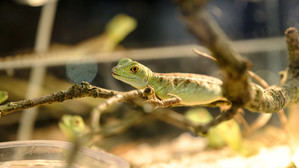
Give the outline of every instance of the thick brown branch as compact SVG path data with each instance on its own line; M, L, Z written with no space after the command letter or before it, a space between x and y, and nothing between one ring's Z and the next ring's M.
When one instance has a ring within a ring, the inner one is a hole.
M282 87L274 86L264 89L257 85L249 83L247 72L250 66L249 62L243 58L232 49L229 41L215 22L205 12L202 5L207 1L197 0L178 0L178 4L182 12L183 18L189 30L194 34L196 38L208 48L210 49L214 56L218 61L218 65L224 75L223 82L224 82L223 86L224 96L228 98L234 104L238 106L243 106L251 111L260 112L266 112L270 113L277 112L289 104L299 102L299 46L298 33L295 28L290 28L286 31L286 35L288 47L289 58L288 77L286 82Z
M287 79L285 83L284 83L282 87L274 86L268 88L264 90L264 89L256 85L253 85L254 95L255 95L253 100L247 103L245 107L251 111L262 112L266 112L270 113L277 112L285 107L291 103L299 103L299 46L298 33L295 28L288 28L285 33L288 47L289 63L287 74Z
M289 100L290 95L288 91L289 90L282 87L272 86L266 89L264 89L261 87L257 85L252 84L253 91L254 95L254 99L253 99L244 106L247 109L253 112L259 112L272 113L277 112L290 103L290 98Z
M231 100L235 104L242 105L246 103L250 100L251 96L250 86L249 86L247 70L248 70L250 66L249 62L240 56L231 46L229 41L225 35L218 26L204 11L202 6L207 1L197 0L190 1L188 0L181 0L177 2L181 9L183 15L183 19L185 22L188 28L195 36L202 43L208 48L210 49L214 57L218 60L217 64L221 69L224 75L224 84L223 88L224 92L224 96Z
M289 28L288 28L285 33L288 50L289 62L289 68L293 68L298 69L299 61L299 46L298 31L293 27Z

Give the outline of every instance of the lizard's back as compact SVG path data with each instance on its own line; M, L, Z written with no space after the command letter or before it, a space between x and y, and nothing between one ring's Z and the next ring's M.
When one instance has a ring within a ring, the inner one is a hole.
M216 78L204 75L197 74L183 73L154 73L150 83L151 86L154 87L156 93L158 97L162 99L169 98L169 94L175 95L181 98L181 105L198 105L209 104L216 101L222 100L226 100L222 95L222 81Z

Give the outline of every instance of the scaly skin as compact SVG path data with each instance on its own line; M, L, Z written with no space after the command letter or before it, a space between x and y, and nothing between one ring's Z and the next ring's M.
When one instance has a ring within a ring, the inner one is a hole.
M155 92L157 97L162 100L165 100L174 96L181 98L179 105L185 106L202 105L208 105L218 101L224 101L228 103L230 102L222 96L222 88L221 90L222 81L216 78L208 76L196 74L184 73L155 73L145 66L137 62L127 58L122 58L118 63L112 70L112 76L117 79L122 81L138 89L141 89L149 86L153 88Z

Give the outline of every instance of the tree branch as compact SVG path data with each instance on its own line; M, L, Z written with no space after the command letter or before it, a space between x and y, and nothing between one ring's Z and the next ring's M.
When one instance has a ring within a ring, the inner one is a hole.
M263 112L270 113L277 112L289 104L299 102L299 50L298 33L295 28L289 28L286 32L286 38L287 40L289 57L288 76L287 80L283 86L272 86L266 89L264 89L258 85L249 82L248 73L247 73L250 67L250 62L243 58L232 48L229 40L216 23L208 15L203 9L206 2L206 0L178 0L177 3L180 7L183 19L187 27L200 42L210 49L213 55L218 61L217 63L223 74L223 88L224 96L230 100L232 104L240 107L244 107L249 110L255 112Z
M76 98L86 97L103 98L107 98L120 94L125 94L125 92L119 92L105 89L94 86L86 82L82 82L81 84L76 84L72 86L72 87L65 91L59 91L47 96L40 97L32 99L18 101L16 102L10 102L6 104L2 105L0 105L0 112L1 116L4 116L10 113L20 110L29 108L40 105L46 104L50 104L56 102L62 102L66 100L70 100Z
M129 91L124 94L119 94L109 98L105 101L101 103L95 108L93 110L91 113L91 128L95 131L99 130L100 128L100 119L101 113L105 110L110 106L119 102L128 101L128 100L143 96L143 90L131 90L133 91Z
M273 112L277 112L282 109L288 105L292 103L299 103L299 48L298 33L296 29L291 27L287 29L285 33L288 49L288 54L289 62L287 74L287 79L285 83L280 87L276 86L272 86L265 90L260 87L256 85L252 85L255 95L254 99L246 104L245 108L251 111L263 112L267 112L271 113Z
M206 2L205 0L181 0L177 1L182 13L183 20L184 20L187 27L202 44L209 48L215 58L218 60L217 63L221 70L223 74L223 81L224 83L223 88L224 96L228 98L232 103L242 105L248 102L252 96L251 97L247 71L250 67L250 63L239 55L231 46L230 42L226 36L218 26L208 15L203 8Z

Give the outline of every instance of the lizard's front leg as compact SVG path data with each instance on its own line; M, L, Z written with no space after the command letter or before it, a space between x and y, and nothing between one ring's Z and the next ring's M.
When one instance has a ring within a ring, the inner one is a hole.
M173 94L168 93L170 94L167 95L172 97L162 100L161 100L156 96L154 88L150 87L152 86L147 86L149 87L145 88L144 92L144 96L148 98L148 100L146 102L162 108L164 108L178 104L181 102L181 98L180 98L177 96Z

